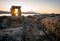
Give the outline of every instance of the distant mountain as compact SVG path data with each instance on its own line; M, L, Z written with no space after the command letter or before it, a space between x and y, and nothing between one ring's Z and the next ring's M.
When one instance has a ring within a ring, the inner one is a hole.
M29 11L31 12L21 12L24 14L40 14L40 13Z
M30 11L31 12L22 12L22 14L41 14L39 13L38 13ZM0 14L10 14L12 12L4 11L0 11Z
M10 14L12 12L4 11L0 11L0 14Z

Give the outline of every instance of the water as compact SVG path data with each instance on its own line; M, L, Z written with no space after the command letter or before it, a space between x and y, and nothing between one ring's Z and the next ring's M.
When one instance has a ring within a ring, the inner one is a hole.
M21 14L21 16L28 16L31 15L29 16L37 15L35 14ZM0 16L13 16L10 14L0 14Z

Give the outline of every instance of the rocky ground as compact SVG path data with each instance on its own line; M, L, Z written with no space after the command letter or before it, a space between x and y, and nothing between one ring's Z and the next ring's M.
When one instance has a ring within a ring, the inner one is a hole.
M4 16L0 17L0 41L60 41L60 14L49 14L51 15L47 14L43 14L45 15L40 15L28 16L24 17L26 16L17 16L19 17L13 16Z

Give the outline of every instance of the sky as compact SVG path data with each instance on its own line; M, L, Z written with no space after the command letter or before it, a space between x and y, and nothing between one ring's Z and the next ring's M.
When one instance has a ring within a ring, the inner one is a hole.
M17 6L21 6L21 10L22 12L26 12L30 11L42 13L60 13L60 0L0 0L0 11L10 11L10 9L12 5Z

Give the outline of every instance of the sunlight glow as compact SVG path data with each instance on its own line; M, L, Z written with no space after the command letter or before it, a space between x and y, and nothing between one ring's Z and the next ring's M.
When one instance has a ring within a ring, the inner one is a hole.
M17 17L18 15L18 9L15 9L14 13Z
M18 9L15 9L14 13L17 14L18 13Z

